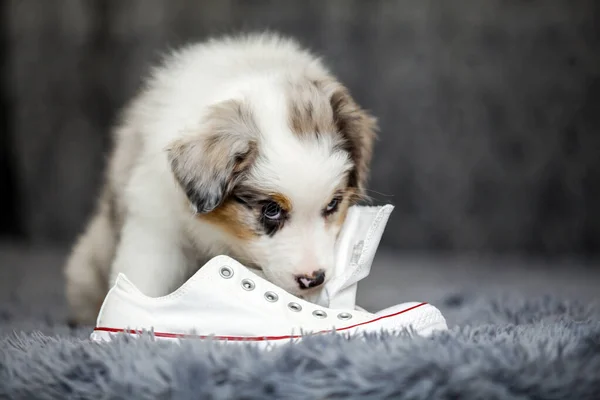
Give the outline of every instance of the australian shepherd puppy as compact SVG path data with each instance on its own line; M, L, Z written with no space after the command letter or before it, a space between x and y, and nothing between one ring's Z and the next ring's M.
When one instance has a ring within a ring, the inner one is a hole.
M125 109L114 131L114 142L97 207L86 229L75 245L65 268L67 297L73 324L93 323L109 287L120 272L124 273L148 296L159 296L171 293L212 257L222 254L231 256L285 290L302 297L314 292L326 281L334 266L334 246L347 210L362 195L368 172L376 126L375 119L355 102L347 90L315 56L292 40L271 34L258 34L217 39L188 46L172 53L151 73L143 88Z

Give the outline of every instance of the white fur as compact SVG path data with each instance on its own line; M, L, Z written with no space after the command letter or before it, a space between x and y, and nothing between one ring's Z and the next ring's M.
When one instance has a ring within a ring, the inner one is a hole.
M301 140L290 130L283 88L286 79L299 75L319 77L330 76L319 60L293 42L270 35L261 35L212 41L189 46L171 55L162 66L155 69L145 88L125 111L122 122L116 130L114 155L108 170L108 181L124 214L117 240L105 227L90 226L78 243L67 265L67 292L74 319L88 323L99 298L103 298L107 286L122 272L148 296L162 296L172 291L211 257L220 254L231 255L250 265L260 266L268 279L289 291L299 293L294 274L309 274L320 267L328 271L334 266L334 244L338 228L327 228L320 211L325 207L351 165L347 153L332 153L333 142L325 134L321 140ZM228 99L243 99L250 104L262 137L259 158L251 170L253 178L287 196L294 206L289 223L272 238L266 236L250 241L240 241L194 216L187 204L185 195L174 178L165 150L175 140L202 132L200 121L208 106ZM90 253L100 253L113 262L90 262ZM105 224L102 205L96 215L97 225Z

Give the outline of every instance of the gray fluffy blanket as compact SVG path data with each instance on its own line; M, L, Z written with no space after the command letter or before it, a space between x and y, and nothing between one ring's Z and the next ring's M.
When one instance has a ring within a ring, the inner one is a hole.
M269 352L259 350L251 345L226 345L210 342L190 341L180 345L153 341L150 337L137 340L124 338L109 344L93 344L86 340L87 330L69 332L64 327L45 333L17 333L0 338L0 398L29 399L171 398L176 399L331 399L340 398L373 399L600 399L600 314L596 308L541 296L532 300L496 299L468 305L465 317L448 332L429 338L412 338L406 335L375 335L364 338L329 336L310 338L299 344L285 346ZM464 306L461 299L449 299L441 307L444 312Z

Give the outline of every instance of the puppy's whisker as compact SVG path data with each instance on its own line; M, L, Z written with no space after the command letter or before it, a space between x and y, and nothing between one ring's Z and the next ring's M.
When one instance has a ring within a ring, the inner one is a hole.
M373 201L372 197L366 194L356 193L352 193L349 198L352 203L364 202L368 204L372 204L374 202Z
M394 197L394 195L392 194L386 194L370 189L365 189L365 191L373 192L373 193L386 197Z

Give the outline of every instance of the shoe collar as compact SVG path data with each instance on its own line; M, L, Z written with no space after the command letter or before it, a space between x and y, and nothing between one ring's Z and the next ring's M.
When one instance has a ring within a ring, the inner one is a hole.
M326 283L318 298L316 303L329 308L333 301L338 307L347 308L355 308L356 284L369 275L374 258L376 252L390 215L394 208L393 204L383 206L354 206L350 208L336 245L336 263L333 277ZM354 290L347 296L342 296L342 293L349 290Z

